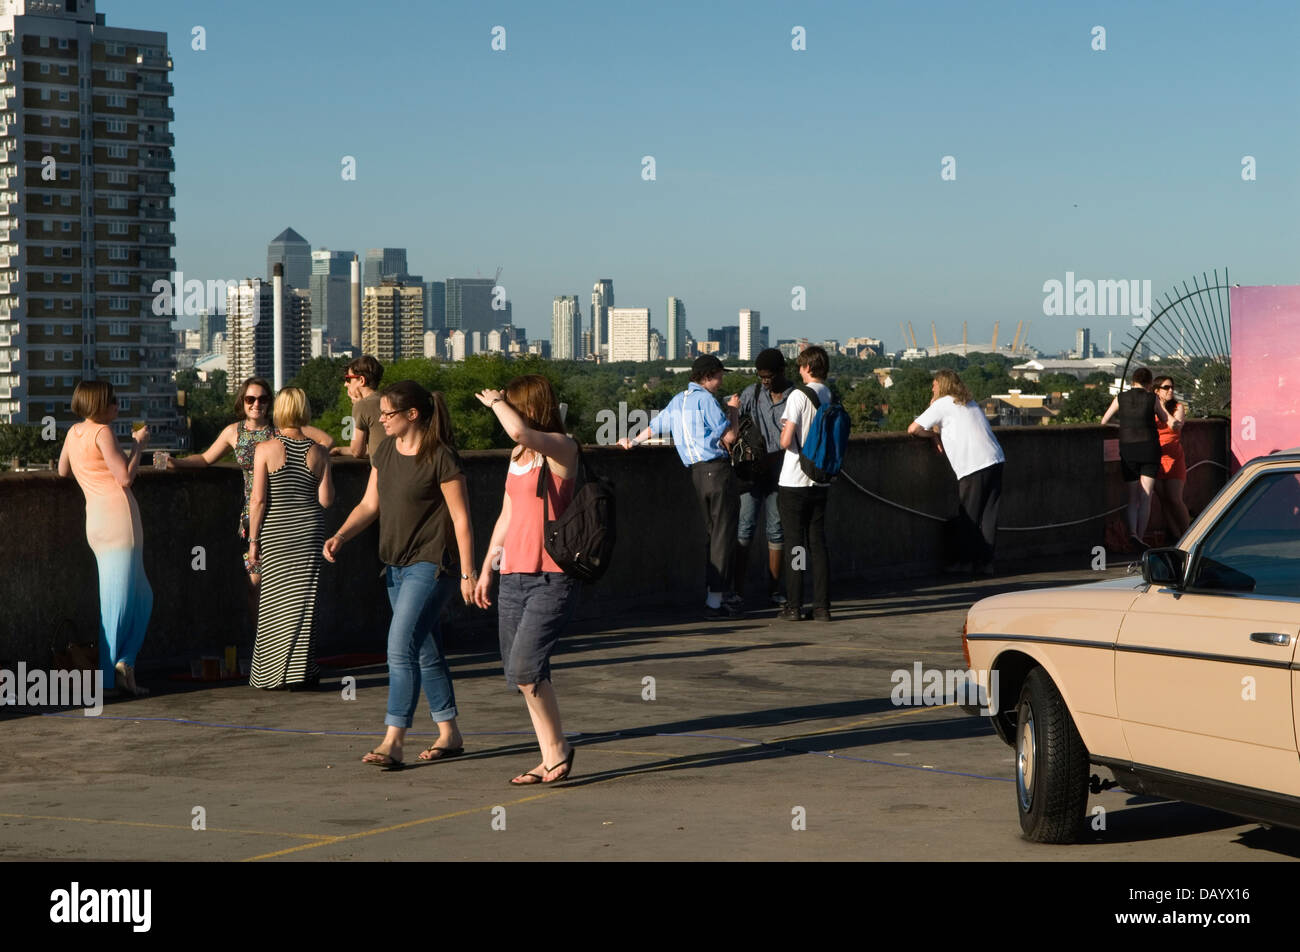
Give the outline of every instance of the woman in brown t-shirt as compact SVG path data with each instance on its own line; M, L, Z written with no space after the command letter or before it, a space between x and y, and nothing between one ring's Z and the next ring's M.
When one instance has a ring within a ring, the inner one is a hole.
M388 438L380 442L371 455L372 468L366 492L338 532L325 543L323 554L331 563L340 546L380 518L379 558L387 565L384 574L393 615L388 635L389 692L384 741L362 758L363 762L389 768L401 768L404 735L411 726L422 683L440 736L419 757L423 760L443 759L464 753L450 672L443 654L439 615L458 587L464 603L471 604L477 579L466 484L455 449L449 416L441 394L431 394L414 381L402 381L383 389L379 419Z

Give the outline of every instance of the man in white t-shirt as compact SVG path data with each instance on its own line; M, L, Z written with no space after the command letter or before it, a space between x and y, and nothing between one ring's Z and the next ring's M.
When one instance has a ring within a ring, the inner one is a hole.
M785 452L778 484L778 504L784 537L784 553L787 600L779 615L782 620L803 621L802 598L805 569L811 564L813 579L813 619L830 622L829 581L829 559L825 533L825 515L830 483L816 483L805 474L800 463L800 449L820 405L830 402L830 391L825 382L829 367L827 352L819 346L809 346L799 356L797 361L803 385L792 388L785 400L780 443ZM805 391L810 390L819 401L815 404Z
M961 554L948 570L961 572L974 571L993 576L994 546L1005 456L985 415L955 371L943 369L935 372L930 406L908 427L909 434L933 438L937 429L940 452L947 456L957 478L960 504L959 531Z

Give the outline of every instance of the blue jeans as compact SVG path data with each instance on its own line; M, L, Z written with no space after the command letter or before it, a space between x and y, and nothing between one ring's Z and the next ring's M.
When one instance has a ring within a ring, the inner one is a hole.
M408 566L386 566L386 584L393 615L388 636L389 695L385 726L411 728L422 683L435 723L455 719L457 713L450 671L442 652L442 641L439 620L442 609L459 587L458 579L429 562L418 562Z
M763 507L767 545L770 550L782 551L784 538L778 504L778 494L775 487L765 494L757 492L749 492L740 494L740 502L738 524L738 542L742 545L749 545L755 533L759 505L761 501Z

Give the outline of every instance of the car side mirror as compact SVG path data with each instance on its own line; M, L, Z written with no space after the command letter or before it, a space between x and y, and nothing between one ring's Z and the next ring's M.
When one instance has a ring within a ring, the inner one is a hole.
M1182 587L1187 561L1187 553L1175 547L1152 548L1143 553L1141 562L1143 580L1148 583L1178 588Z

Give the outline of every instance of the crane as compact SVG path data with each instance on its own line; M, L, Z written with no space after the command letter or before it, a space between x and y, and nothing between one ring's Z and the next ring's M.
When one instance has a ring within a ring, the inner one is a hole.
M997 354L998 348L997 342L998 338L999 322L995 321L994 329L993 332L992 347L991 353Z
M1018 324L1016 332L1011 345L1011 352L1012 354L1016 353L1019 343L1024 322L1022 319Z
M934 321L932 321L932 333L934 345L934 354L931 356L938 356L939 352L939 342L937 334L937 329Z
M909 320L907 324L908 331L911 339L911 347L914 351L919 349L912 324Z
M1028 352L1028 347L1029 327L1032 322L1026 322L1025 333L1021 343L1022 350L1027 354Z

